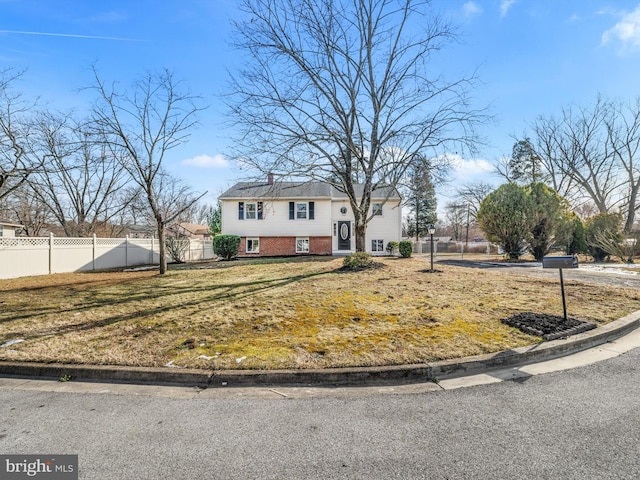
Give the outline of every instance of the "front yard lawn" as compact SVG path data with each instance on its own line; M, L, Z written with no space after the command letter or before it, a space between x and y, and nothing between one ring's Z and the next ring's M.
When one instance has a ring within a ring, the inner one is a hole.
M384 264L379 268L357 272L343 272L341 258L298 258L214 263L170 270L163 277L152 271L61 274L0 281L0 345L15 339L25 341L0 348L0 359L7 360L145 366L173 365L183 367L221 369L311 368L411 364L493 352L540 342L541 338L524 334L499 320L520 312L563 313L558 280L520 276L494 269L480 270L438 265L439 273L427 273L429 262L418 258L403 259L387 258L376 260ZM566 285L569 316L602 325L640 308L640 291L567 281Z

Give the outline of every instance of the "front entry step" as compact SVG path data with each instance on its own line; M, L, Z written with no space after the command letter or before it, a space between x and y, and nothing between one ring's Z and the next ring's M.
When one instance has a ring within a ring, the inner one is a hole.
M343 250L335 250L333 251L332 252L332 256L340 257L344 257L352 254L356 252L355 251Z

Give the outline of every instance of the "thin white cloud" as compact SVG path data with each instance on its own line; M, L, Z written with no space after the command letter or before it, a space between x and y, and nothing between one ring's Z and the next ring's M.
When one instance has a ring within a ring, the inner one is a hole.
M640 48L640 5L634 11L625 14L620 21L615 24L611 29L605 31L602 36L602 44L605 45L613 41L618 40L625 47L630 47L634 49Z
M568 18L569 23L573 23L577 22L581 20L581 18L578 14L574 13Z
M201 168L208 168L212 169L223 168L227 168L229 165L229 160L224 156L219 154L214 156L203 154L182 161L181 164L187 166L191 166Z
M466 159L456 154L449 154L447 157L451 163L453 176L452 180L457 183L462 182L473 181L487 176L495 171L494 165L483 159Z
M464 18L468 20L473 17L482 14L483 10L476 2L472 1L468 1L463 5L462 10Z
M136 42L142 40L131 38L120 37L104 36L85 35L75 34L59 33L43 32L27 31L5 30L0 30L0 34L10 34L25 35L40 36L63 37L67 38L90 39L102 40L121 41L132 41Z
M501 0L500 5L500 13L501 17L505 17L510 9L516 2L516 0Z

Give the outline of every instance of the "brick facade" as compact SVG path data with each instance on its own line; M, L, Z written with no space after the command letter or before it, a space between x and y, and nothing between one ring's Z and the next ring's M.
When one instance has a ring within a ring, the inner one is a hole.
M251 257L252 256L284 256L307 255L332 255L332 239L330 236L322 237L309 237L309 253L296 253L296 237L259 237L259 253L246 253L246 237L241 237L239 256Z

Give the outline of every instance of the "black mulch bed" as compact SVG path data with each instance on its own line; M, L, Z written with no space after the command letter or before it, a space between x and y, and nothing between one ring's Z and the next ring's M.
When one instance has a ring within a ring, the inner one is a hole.
M504 323L513 327L517 328L525 333L541 337L546 340L553 340L566 337L587 331L596 328L596 324L589 322L581 321L570 317L565 320L564 317L560 316L530 312L523 312L500 320Z

